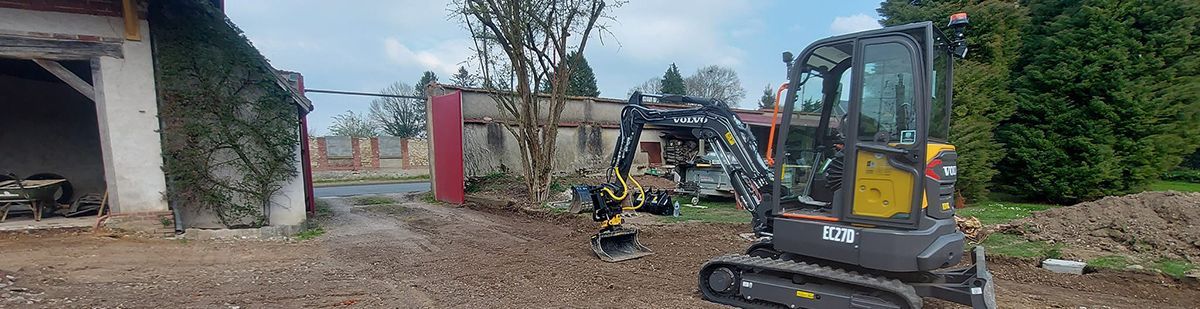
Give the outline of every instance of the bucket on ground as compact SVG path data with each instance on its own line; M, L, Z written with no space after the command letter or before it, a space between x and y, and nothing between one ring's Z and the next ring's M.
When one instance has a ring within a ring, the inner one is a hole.
M638 240L638 230L633 228L620 228L616 229L602 231L591 238L591 244L593 250L601 260L608 262L617 262L639 258L645 256L654 254L650 249L642 245Z

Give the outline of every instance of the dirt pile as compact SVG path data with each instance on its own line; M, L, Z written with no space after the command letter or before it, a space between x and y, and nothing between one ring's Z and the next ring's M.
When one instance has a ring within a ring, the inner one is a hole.
M1169 192L1146 192L1124 196L1108 197L1098 200L1036 213L1031 217L1017 221L1009 228L1009 232L1019 233L1032 240L1069 244L1063 252L1076 258L1087 259L1114 254L1159 258L1184 259L1194 263L1200 262L1200 193Z
M962 217L957 215L954 217L958 229L966 236L968 240L974 241L978 241L982 235L983 225L979 219L975 217Z

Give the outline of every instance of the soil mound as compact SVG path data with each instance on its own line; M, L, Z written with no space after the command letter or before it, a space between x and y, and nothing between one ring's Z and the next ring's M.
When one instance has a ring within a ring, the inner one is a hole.
M1161 258L1184 259L1194 263L1200 262L1200 193L1168 192L1146 192L1122 196L1107 197L1099 200L1040 212L1028 218L1015 222L1010 231L1024 235L1027 239L1068 244L1070 248L1077 248L1064 252L1077 258L1088 259L1111 254L1119 254Z

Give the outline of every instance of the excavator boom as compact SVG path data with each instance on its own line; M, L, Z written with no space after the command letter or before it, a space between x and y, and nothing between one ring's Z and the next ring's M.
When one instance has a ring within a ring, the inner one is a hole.
M652 254L650 250L637 241L637 230L622 226L621 214L623 210L635 210L643 205L645 192L636 181L630 177L633 161L644 126L651 125L658 127L689 131L693 136L707 141L714 146L724 162L731 162L722 166L730 177L738 200L746 209L752 211L764 202L761 194L755 193L769 187L774 178L772 171L758 153L757 142L748 128L725 103L705 98L672 95L660 96L635 92L622 110L620 131L610 164L610 175L607 184L591 187L589 191L593 202L593 220L602 222L602 231L592 237L592 248L603 261L615 262L632 259ZM642 103L645 97L657 97L660 103L683 103L689 106L681 109L653 109ZM764 226L765 219L755 215L756 226ZM640 202L625 207L627 200Z

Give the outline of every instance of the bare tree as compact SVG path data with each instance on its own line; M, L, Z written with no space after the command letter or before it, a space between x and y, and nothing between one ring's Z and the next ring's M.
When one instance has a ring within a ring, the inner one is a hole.
M723 101L732 106L736 106L745 96L745 91L742 87L736 72L732 68L715 65L711 65L700 69L694 74L685 79L685 84L688 95L713 98Z
M559 119L566 102L566 91L571 69L568 52L577 51L582 57L593 31L605 29L600 18L606 18L606 11L620 4L601 0L455 0L455 12L472 36L484 89L498 90L492 94L502 114L511 117L504 126L517 140L522 156L521 164L529 194L537 202L547 199L555 155ZM542 85L549 85L551 90L543 96L536 91Z
M627 96L632 95L634 91L639 91L642 93L658 94L660 91L662 79L658 78L651 78L643 83L630 89L627 94Z
M382 97L372 101L369 114L370 120L376 122L383 134L405 138L425 137L426 131L426 103L422 100L412 98ZM402 82L396 82L380 92L385 94L400 95L413 95L417 93L412 86Z
M333 117L334 123L329 128L331 136L346 136L358 138L369 137L374 137L379 135L379 131L375 124L366 117L351 111L347 111Z

